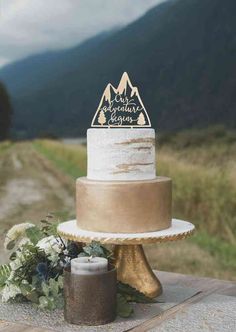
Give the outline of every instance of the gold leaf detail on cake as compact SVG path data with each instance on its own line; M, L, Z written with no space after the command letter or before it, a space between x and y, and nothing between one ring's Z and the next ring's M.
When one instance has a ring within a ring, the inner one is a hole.
M113 174L127 173L139 170L139 169L135 167L138 166L149 166L154 164L152 163L132 163L128 164L120 164L115 167L119 168L119 170L118 171L114 171Z
M150 150L153 148L151 146L148 146L144 147L134 147L133 149L140 151L141 150Z
M114 144L119 145L126 145L138 143L150 143L154 145L155 147L155 138L149 137L145 138L136 138L132 139L117 143Z

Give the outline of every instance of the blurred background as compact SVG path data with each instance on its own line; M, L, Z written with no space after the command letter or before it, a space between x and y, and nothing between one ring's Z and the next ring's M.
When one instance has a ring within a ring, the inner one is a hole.
M86 134L106 84L111 81L116 86L123 72L127 70L133 84L138 86L141 97L152 121L152 125L157 131L157 174L173 177L173 217L191 221L197 226L197 232L193 237L181 242L148 246L145 249L153 267L163 270L236 280L236 77L236 0L135 0L110 1L106 0L50 0L46 1L34 0L0 0L0 227L2 240L6 230L13 224L28 221L36 223L52 212L58 220L75 217L74 197L75 193L75 179L86 174ZM7 260L1 245L0 262Z

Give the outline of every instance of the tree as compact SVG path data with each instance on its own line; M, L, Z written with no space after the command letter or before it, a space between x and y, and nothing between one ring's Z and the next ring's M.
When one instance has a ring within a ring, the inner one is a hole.
M106 123L106 119L105 114L103 110L101 110L99 114L98 121L99 124L104 125Z
M144 114L141 112L139 115L138 119L137 124L141 126L145 125L146 121L145 120Z
M0 83L0 140L8 139L11 126L12 113L12 109L9 96L6 89L2 83Z

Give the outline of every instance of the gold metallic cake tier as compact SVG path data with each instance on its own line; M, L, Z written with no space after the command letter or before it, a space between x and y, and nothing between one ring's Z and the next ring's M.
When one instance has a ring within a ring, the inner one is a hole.
M104 181L98 181L90 180L85 177L76 180L76 199L77 221L80 228L85 230L101 232L126 233L137 233L157 231L171 227L172 182L170 178L164 177L157 177L153 180L141 181L124 182Z

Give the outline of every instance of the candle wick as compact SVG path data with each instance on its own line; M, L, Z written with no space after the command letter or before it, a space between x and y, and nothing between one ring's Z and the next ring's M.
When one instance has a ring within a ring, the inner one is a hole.
M93 255L92 255L88 257L88 261L90 262L93 258Z

